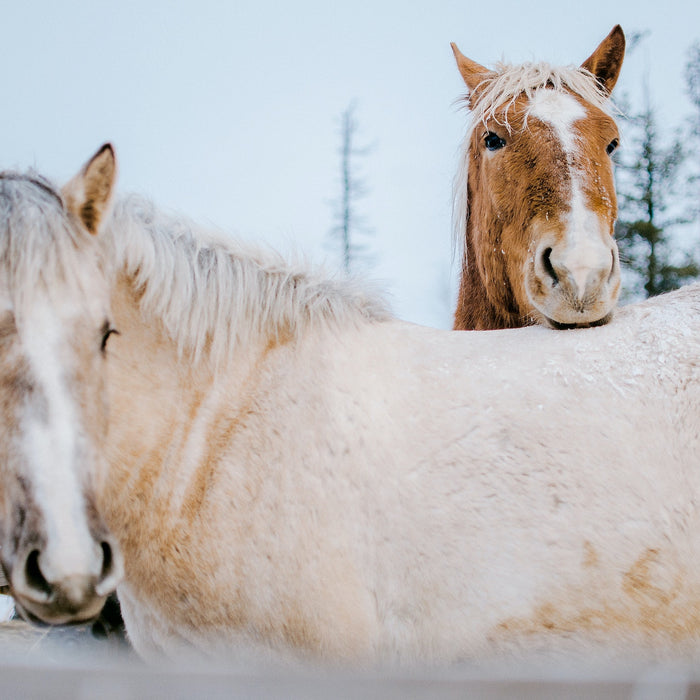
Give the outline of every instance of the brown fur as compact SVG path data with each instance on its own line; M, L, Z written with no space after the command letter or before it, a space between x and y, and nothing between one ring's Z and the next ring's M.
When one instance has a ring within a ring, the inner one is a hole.
M505 154L507 164L497 167L481 153L480 143L486 130L475 130L469 149L475 154L469 179L469 218L467 226L467 241L455 317L455 329L488 329L521 327L532 321L521 271L525 264L531 243L527 235L529 226L536 220L549 219L551 225L556 212L565 206L568 193L564 153L550 142L550 133L547 127L531 120L525 130L526 106L521 98L516 102L509 118L512 133L492 123L488 129L508 136L512 147ZM542 156L548 150L548 158Z
M590 57L583 62L582 67L594 74L604 89L610 94L614 88L620 72L625 50L625 37L620 25L616 25L607 37Z
M543 235L565 243L565 225L572 199L571 172L585 172L583 195L588 209L607 223L611 237L617 212L612 169L605 149L617 136L617 129L611 117L568 89L587 114L573 125L578 150L571 163L551 125L529 116L529 98L524 94L495 107L473 128L467 147L466 231L456 233L465 236L460 282L453 326L456 330L512 328L534 323L565 322L547 317L536 303L549 293L548 277L543 282L535 272L534 257ZM584 64L584 68L591 71L608 93L614 88L624 53L624 36L617 26ZM472 109L498 74L463 56L452 44L459 70L469 90L468 101ZM591 294L580 299L561 284L557 291L569 308L588 313L582 325L607 319L604 304ZM488 153L483 138L492 131L508 144L496 153ZM620 282L610 292L616 299Z

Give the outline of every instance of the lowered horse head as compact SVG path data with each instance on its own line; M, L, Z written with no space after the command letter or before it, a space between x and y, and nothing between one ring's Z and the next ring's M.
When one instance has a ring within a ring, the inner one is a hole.
M454 329L483 329L517 327L537 322L561 329L604 324L610 319L620 290L620 268L613 230L617 212L611 157L619 142L618 128L610 114L609 97L619 76L625 48L624 33L617 25L580 68L554 68L544 63L488 69L463 56L453 43L457 65L468 89L468 105L472 114L455 189L455 237L464 247L461 280Z
M107 428L107 408L104 393L104 359L109 333L109 289L99 264L94 234L109 203L116 168L112 148L106 145L61 192L35 174L0 173L0 561L19 610L29 619L57 625L95 618L122 575L121 555L95 507L96 488L104 476L99 450Z

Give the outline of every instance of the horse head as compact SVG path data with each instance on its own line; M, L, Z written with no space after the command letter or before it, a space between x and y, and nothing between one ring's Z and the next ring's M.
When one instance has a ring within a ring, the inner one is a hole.
M107 407L104 391L106 343L112 329L109 322L109 290L93 238L109 206L116 169L112 148L105 145L72 181L60 192L39 176L10 173L0 174L0 443L0 561L19 611L27 618L53 624L83 621L95 617L123 574L121 554L96 508L96 492L104 473L100 451L107 427Z

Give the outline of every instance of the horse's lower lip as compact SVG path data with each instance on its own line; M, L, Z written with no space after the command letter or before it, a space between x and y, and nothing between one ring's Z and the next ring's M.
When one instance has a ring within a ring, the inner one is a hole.
M78 615L67 617L64 615L55 615L48 611L46 616L42 617L21 603L19 599L15 597L15 610L23 619L35 625L44 627L59 626L75 626L88 624L95 620L100 614L102 607L95 613L85 616Z
M45 620L32 613L16 604L17 611L24 620L36 626L43 627L52 627L56 626L67 627L79 626L89 624L95 620L100 615L93 615L87 618L78 618L53 622Z
M610 313L605 316L596 320L583 323L564 323L558 322L548 317L545 317L548 324L553 328L557 330L565 330L587 328L602 326L607 324L612 319L612 313Z
M15 599L15 609L22 619L35 625L45 627L50 626L50 623L45 622L44 620L38 617L23 607L17 599Z

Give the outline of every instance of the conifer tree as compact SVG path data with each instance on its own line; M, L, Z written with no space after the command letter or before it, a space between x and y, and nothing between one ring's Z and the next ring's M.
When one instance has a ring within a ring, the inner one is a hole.
M640 291L646 296L653 296L681 286L700 274L698 260L689 252L680 250L673 233L675 228L688 220L681 211L679 184L684 153L677 138L668 146L663 146L657 130L656 115L651 102L648 88L645 84L643 108L639 113L629 116L627 126L626 157L622 155L618 161L617 187L620 210L616 230L622 263L633 273Z
M369 233L363 217L357 212L357 202L368 193L363 179L357 175L357 159L369 153L369 147L359 148L357 142L358 123L355 114L355 103L351 103L341 115L341 175L340 179L341 193L335 216L336 223L330 232L331 239L339 245L343 270L347 274L354 272L360 262L368 263L366 246L358 240L358 236Z
M696 233L700 232L700 41L694 43L689 50L685 71L686 91L694 110L689 121L688 142L690 152L687 183L689 187L688 199L690 203L690 215L696 224L694 228Z

